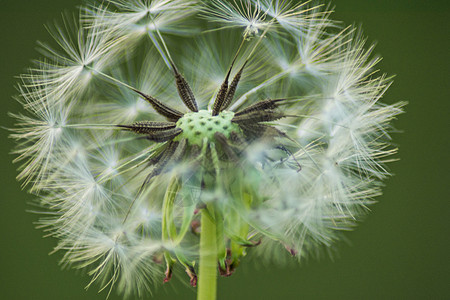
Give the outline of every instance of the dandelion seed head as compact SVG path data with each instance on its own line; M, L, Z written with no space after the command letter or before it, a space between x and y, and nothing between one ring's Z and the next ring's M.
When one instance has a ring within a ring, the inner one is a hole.
M217 268L222 276L230 276L247 254L279 261L290 255L302 260L325 249L330 250L343 231L352 230L381 192L382 180L391 175L385 164L396 150L391 143L392 122L402 111L403 103L385 105L382 99L392 80L376 70L379 57L372 57L373 47L369 45L359 29L332 21L329 7L312 3L278 0L195 1L173 0L109 0L82 8L80 17L65 17L63 22L48 28L55 43L40 43L42 58L20 79L18 99L25 111L11 115L17 123L10 136L17 141L15 162L20 163L18 179L36 196L36 205L44 214L37 224L58 241L55 251L63 251L62 265L88 270L92 280L108 293L115 288L123 294L143 297L152 291L155 284L176 276L177 266L184 268L191 284L196 285L204 217L216 225Z

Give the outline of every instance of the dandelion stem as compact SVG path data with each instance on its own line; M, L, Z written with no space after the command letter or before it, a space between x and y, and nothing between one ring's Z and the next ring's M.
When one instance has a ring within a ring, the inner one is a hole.
M217 276L217 253L216 226L210 206L208 212L206 208L202 211L201 218L201 229L200 248L199 279L197 300L216 300Z

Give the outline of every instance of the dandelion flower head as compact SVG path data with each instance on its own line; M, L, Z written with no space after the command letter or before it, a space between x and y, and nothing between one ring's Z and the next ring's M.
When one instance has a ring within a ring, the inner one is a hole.
M211 262L222 276L231 276L246 255L281 256L285 252L301 260L323 248L331 247L343 231L352 229L380 193L381 181L390 175L384 164L396 150L390 143L391 121L402 112L403 102L388 106L380 101L391 82L390 78L376 71L378 61L359 29L330 20L331 8L318 3L281 0L108 0L88 3L77 16L68 16L48 29L54 42L39 45L42 56L21 78L17 100L23 105L25 112L11 115L18 121L11 138L17 139L16 161L20 163L18 178L34 196L43 213L38 225L59 241L54 251L63 251L63 264L86 269L102 289L115 287L124 294L146 295L159 282L170 280L175 269L183 269L192 285L196 286L199 267Z

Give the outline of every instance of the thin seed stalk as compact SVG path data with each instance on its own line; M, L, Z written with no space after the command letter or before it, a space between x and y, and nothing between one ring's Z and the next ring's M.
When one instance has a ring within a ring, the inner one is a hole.
M216 225L214 220L212 210L208 211L205 207L201 214L201 226L200 249L199 278L197 300L216 300L217 280L217 248Z
M173 205L176 195L180 189L180 185L176 177L173 177L170 182L165 195L163 203L162 233L162 240L165 242L169 241L170 237L177 233L173 223L172 214ZM176 261L168 251L164 251L164 256L166 263L166 276L164 280L165 282L171 279L173 267Z

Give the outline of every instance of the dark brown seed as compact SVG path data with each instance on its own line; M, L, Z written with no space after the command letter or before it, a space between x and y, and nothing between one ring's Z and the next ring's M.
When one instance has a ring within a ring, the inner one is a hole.
M183 116L184 114L164 104L155 98L151 96L145 94L137 90L133 90L137 93L143 97L155 110L155 111L168 120L172 122L175 122Z
M140 121L134 123L130 125L117 125L118 127L130 130L136 133L143 134L150 134L155 132L162 131L175 128L176 127L176 123L172 122L158 122L144 121Z
M224 101L220 109L220 111L227 109L232 102L233 99L243 72L245 67L247 63L247 60L235 76L229 88Z
M234 122L240 124L251 125L260 122L268 122L277 120L282 118L286 115L280 111L267 109L268 110L256 111L251 111L247 113L238 115L233 117L232 122Z
M263 100L256 103L242 110L235 113L235 116L238 116L252 112L258 111L269 110L274 110L279 107L278 103L285 100L286 99L266 99L268 100Z
M184 77L180 74L174 64L172 64L172 67L174 71L175 77L178 93L180 97L183 102L190 110L194 112L198 112L198 107L193 93L188 83Z
M221 110L222 107L226 98L226 97L228 90L228 75L226 79L222 84L221 87L216 97L213 108L212 114L213 116L217 116Z
M183 130L179 128L171 128L173 129L169 129L160 131L155 131L147 134L147 139L157 142L165 142L171 140L183 132Z

